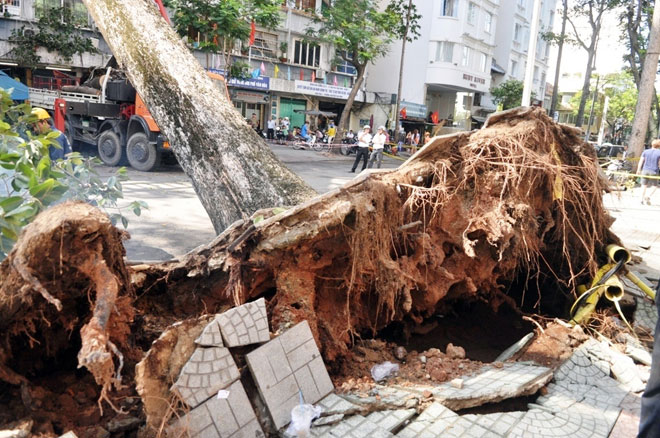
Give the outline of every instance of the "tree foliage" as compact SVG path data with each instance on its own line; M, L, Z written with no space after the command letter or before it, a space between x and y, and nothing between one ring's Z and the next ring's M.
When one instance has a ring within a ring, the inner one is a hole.
M524 85L522 81L514 79L510 79L491 89L491 95L492 93L494 104L501 105L503 110L505 110L517 107L521 105ZM536 94L532 91L532 99Z
M72 153L62 160L52 161L49 157L49 146L60 147L56 140L60 133L52 131L42 135L33 135L29 130L29 124L35 120L28 104L14 105L7 92L0 90L0 152L0 259L4 258L11 249L23 227L29 223L42 211L49 206L67 200L80 200L96 205L108 213L113 223L120 222L127 228L128 222L122 211L129 209L138 216L147 205L141 201L135 201L124 207L118 206L118 201L123 198L121 182L127 179L125 168L120 169L115 175L103 182L94 167L101 162L96 158L84 158L78 153ZM17 132L22 132L24 136L19 136Z

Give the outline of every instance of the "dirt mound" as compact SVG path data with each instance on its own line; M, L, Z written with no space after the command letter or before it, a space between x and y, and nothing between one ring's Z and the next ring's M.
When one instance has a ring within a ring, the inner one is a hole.
M0 364L0 393L11 394L0 401L0 405L15 403L24 388L34 388L45 374L75 375L77 365L86 366L102 389L94 395L104 399L112 384L119 385L122 358L130 378L137 362L164 328L175 321L214 312L262 296L266 298L272 332L282 330L306 318L327 363L335 375L359 361L351 349L356 339L370 338L396 322L409 332L433 315L448 313L457 302L485 302L495 311L505 304L514 310L523 307L561 316L577 282L594 273L605 246L618 240L608 229L611 222L603 207L601 196L605 183L598 176L595 156L575 129L553 123L541 109L521 109L498 114L481 131L438 137L395 171L364 173L346 186L283 212L268 210L256 212L250 220L236 222L210 244L178 261L125 268L120 234L104 216L89 207L76 204L46 212L22 236L15 251L0 266L0 328L3 335ZM455 375L452 365L470 367L470 360L452 359L434 373L436 381ZM427 354L425 368L436 369L434 351ZM404 370L412 378L426 379L419 369ZM31 413L29 408L12 414L10 421ZM83 427L75 415L69 427ZM123 396L136 394L132 384ZM78 370L77 381L90 375ZM116 405L116 392L108 401Z

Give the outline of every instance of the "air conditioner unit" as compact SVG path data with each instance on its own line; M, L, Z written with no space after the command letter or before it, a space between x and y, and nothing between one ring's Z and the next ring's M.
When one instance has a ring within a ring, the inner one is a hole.
M316 72L316 78L319 79L324 79L326 75L326 71L321 69L317 69Z

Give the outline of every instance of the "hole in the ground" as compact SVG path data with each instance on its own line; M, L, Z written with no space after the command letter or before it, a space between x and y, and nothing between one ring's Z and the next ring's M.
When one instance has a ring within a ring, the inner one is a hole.
M444 352L449 343L465 348L467 358L484 362L492 362L506 349L533 330L533 325L523 319L512 309L505 305L500 306L499 312L494 312L486 303L457 301L451 305L452 311L448 314L435 316L414 327L405 327L399 323L391 324L379 333L378 337L385 340L395 342L406 347L408 351L415 350L419 352L433 348L437 348Z
M478 415L522 411L526 411L530 408L527 406L531 403L535 403L540 396L540 392L536 393L531 395L507 399L501 401L496 403L490 403L475 407L456 411L460 415L466 415L471 414Z

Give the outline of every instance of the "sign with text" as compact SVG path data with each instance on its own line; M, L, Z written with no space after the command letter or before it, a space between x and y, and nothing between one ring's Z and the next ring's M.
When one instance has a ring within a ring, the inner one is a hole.
M268 91L270 83L268 77L261 76L257 78L230 78L227 84L228 86L249 89L253 89L257 90ZM207 70L213 73L219 74L224 76L226 72L222 69L214 69L212 68Z
M463 74L463 80L470 82L469 86L475 88L477 88L477 84L485 85L486 81L485 79L481 78L471 75L467 74Z
M403 99L400 103L400 109L406 108L406 117L411 117L425 119L427 116L427 109L426 105L424 105L408 102Z
M349 88L314 82L295 80L295 91L302 94L303 94L347 100L352 89Z

